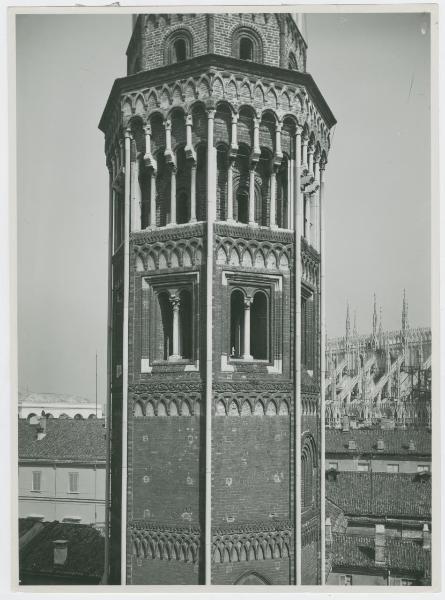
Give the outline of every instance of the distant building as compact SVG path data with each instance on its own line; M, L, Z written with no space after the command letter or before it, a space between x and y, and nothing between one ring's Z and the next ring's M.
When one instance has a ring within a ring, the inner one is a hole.
M351 334L349 306L347 308L345 336L328 340L326 348L327 377L325 391L325 405L326 427L331 428L341 428L346 416L349 420L351 427L363 427L378 426L382 428L407 427L431 427L431 330L426 328L410 329L408 322L408 305L404 294L402 310L402 328L398 331L383 331L381 312L380 313L380 324L377 328L377 309L375 299L372 323L372 333L368 335L358 335L356 323Z
M376 473L415 473L431 471L431 436L421 429L371 430L358 429L352 430L346 428L342 430L330 429L326 430L325 462L326 470L371 472Z
M333 474L328 471L326 483L326 497L342 510L348 522L345 532L363 535L369 535L373 533L375 525L385 523L388 535L397 538L421 539L424 524L431 525L431 478L429 473L407 474L378 473L366 472L348 472Z
M366 474L348 473L339 476L335 482L331 479L326 492L338 502L326 499L325 537L326 541L326 584L331 585L371 585L396 586L431 585L431 545L430 510L424 496L430 492L430 486L423 476L407 485L406 476L378 474L374 483L375 491L371 491L371 477ZM358 493L358 487L363 491Z
M19 553L19 576L21 585L95 585L101 582L104 571L104 551L105 541L103 536L96 528L86 525L77 525L56 522L46 523L37 522L33 519L19 519L20 548Z
M79 396L63 394L43 393L23 393L19 394L18 413L19 418L27 419L31 423L37 423L42 411L50 418L61 418L90 419L103 417L103 410L101 405Z
M55 520L69 522L104 525L105 519L105 482L106 448L104 420L64 420L41 417L38 425L33 425L22 419L18 420L19 492L19 516L51 521Z

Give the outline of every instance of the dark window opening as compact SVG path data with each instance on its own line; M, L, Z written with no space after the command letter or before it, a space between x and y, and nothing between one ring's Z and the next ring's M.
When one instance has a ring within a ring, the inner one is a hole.
M254 296L253 302L251 308L251 325L250 330L251 336L250 347L251 353L254 359L262 360L266 360L268 356L268 304L266 295L262 292L257 292Z
M315 463L312 444L306 444L302 452L302 485L301 489L302 505L304 508L309 507L312 505L315 499L314 473Z
M180 38L176 40L175 41L173 45L173 61L176 62L181 62L187 59L187 50L186 41L182 38Z
M115 199L114 222L114 251L120 246L124 239L125 215L125 211L124 200L122 194L116 192Z
M288 185L287 176L288 166L287 159L284 159L277 176L277 224L280 228L284 228L288 227Z
M252 61L253 59L253 43L251 39L246 37L242 37L240 40L240 46L239 55L240 59Z
M231 293L230 318L230 356L234 358L241 358L244 345L244 297L241 291L236 290Z
M248 224L248 204L249 202L248 193L244 191L240 191L237 195L237 218L238 222L244 223Z
M184 289L180 294L179 325L180 350L180 354L183 359L192 359L193 337L193 322L192 301L190 292Z
M158 295L158 300L160 312L160 328L159 351L159 358L162 360L167 360L173 351L172 343L173 323L172 307L167 293L163 292Z
M189 199L188 194L184 191L180 191L177 195L177 224L185 223L189 221L190 211Z

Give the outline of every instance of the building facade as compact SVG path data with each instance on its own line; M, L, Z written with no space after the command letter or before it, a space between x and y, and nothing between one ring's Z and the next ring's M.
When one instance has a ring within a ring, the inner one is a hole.
M431 330L427 328L410 328L408 318L408 304L404 293L403 297L401 327L399 331L384 331L382 324L382 310L378 319L375 296L372 323L372 333L368 335L358 335L355 319L352 331L350 321L349 306L347 307L345 336L328 340L326 351L327 377L326 382L326 426L332 428L343 428L346 419L351 427L368 427L397 428L416 427L431 429Z
M41 417L39 425L33 425L19 418L18 429L18 455L19 517L45 521L59 521L63 523L72 523L93 524L103 529L105 524L106 450L104 420L64 420Z
M19 393L18 412L19 418L26 419L33 424L37 424L43 411L50 418L56 418L65 419L69 418L80 419L86 419L103 418L102 405L79 396L67 394L41 393Z
M322 234L323 176L329 148L329 131L336 121L311 76L306 71L306 43L292 15L267 13L237 14L149 14L137 16L128 51L128 75L115 81L101 120L110 184L110 283L109 342L111 446L110 581L143 584L314 584L322 582L323 533L321 515L322 369Z

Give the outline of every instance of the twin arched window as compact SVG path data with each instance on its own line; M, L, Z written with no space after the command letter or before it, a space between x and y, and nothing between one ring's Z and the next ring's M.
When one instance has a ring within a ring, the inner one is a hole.
M255 292L252 297L248 297L241 290L237 289L232 292L230 302L230 354L231 358L248 360L268 360L269 356L269 341L270 337L269 324L269 311L267 294L260 290Z

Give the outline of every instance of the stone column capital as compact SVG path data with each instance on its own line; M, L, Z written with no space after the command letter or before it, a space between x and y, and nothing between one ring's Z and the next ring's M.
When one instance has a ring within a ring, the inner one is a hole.
M164 126L166 130L170 131L171 129L172 124L170 119L166 119L165 121L164 119Z
M243 300L245 310L250 310L250 308L253 302L253 297L251 296L245 296Z
M187 126L192 126L193 124L193 117L191 113L187 114L185 118L185 122Z
M152 131L151 125L148 121L144 126L144 131L146 135L151 135Z
M216 111L214 108L209 108L211 109L207 109L207 114L208 120L210 120L214 119Z

